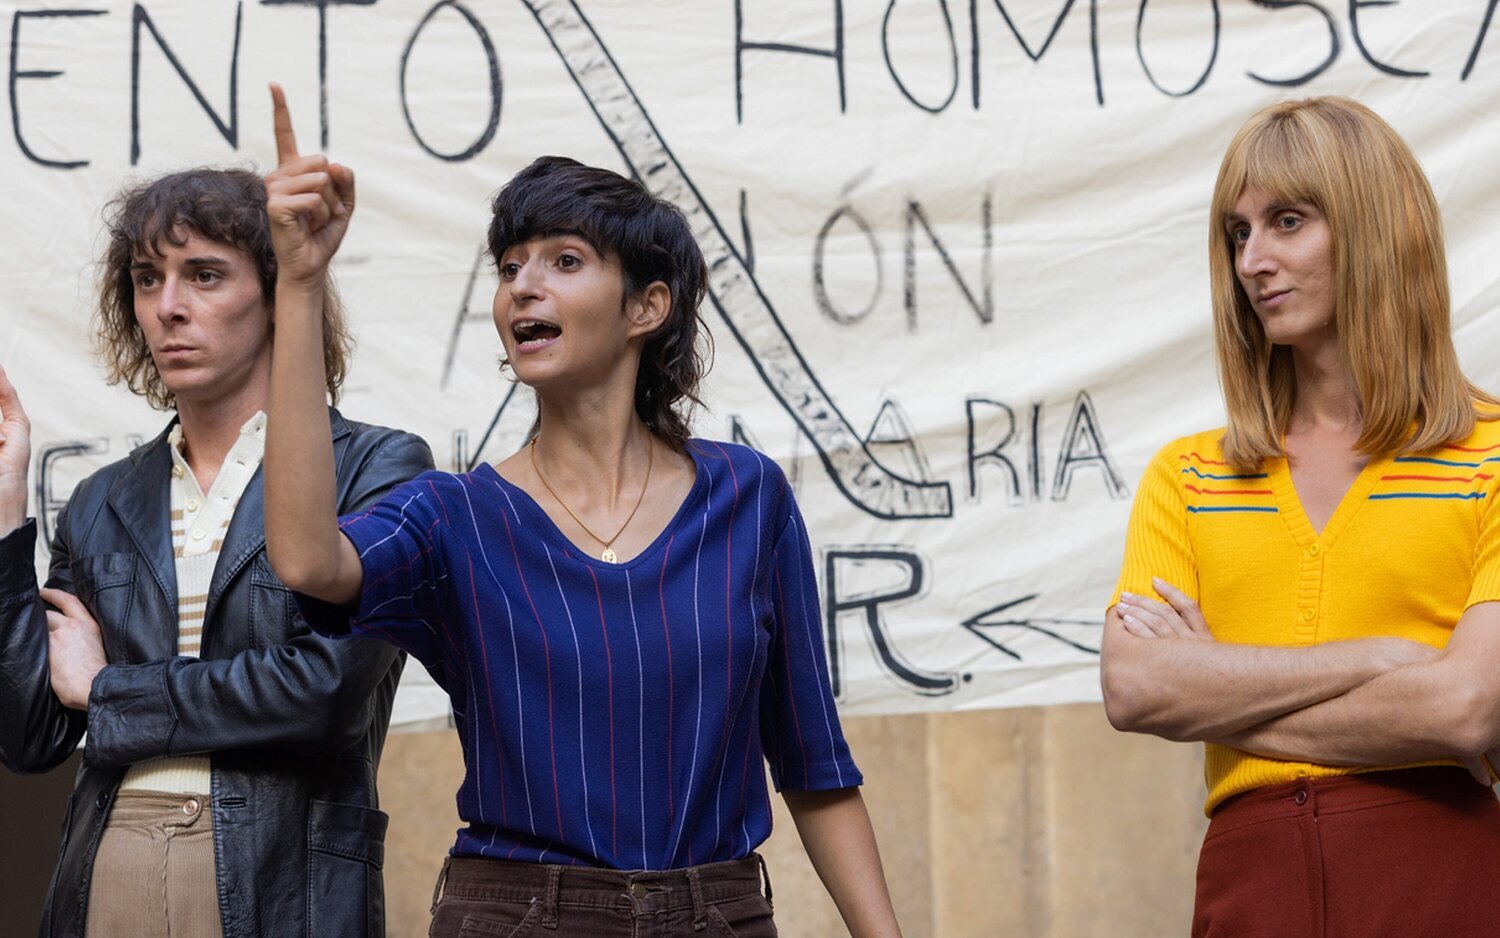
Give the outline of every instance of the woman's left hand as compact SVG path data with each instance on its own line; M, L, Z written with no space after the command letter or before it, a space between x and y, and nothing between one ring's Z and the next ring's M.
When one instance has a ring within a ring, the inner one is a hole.
M1132 634L1142 638L1175 638L1208 641L1215 641L1197 603L1181 590L1161 579L1153 578L1153 585L1166 602L1130 593L1122 593L1118 605L1124 627Z
M278 267L278 282L321 291L328 267L347 230L355 205L354 173L349 167L333 162L321 154L300 156L284 94L280 86L272 83L273 116L278 165L265 179L271 236Z

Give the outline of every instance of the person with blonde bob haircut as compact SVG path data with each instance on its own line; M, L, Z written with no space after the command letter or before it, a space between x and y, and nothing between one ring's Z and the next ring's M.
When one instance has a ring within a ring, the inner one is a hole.
M1101 674L1107 714L1115 728L1205 744L1208 828L1199 862L1192 935L1204 937L1494 934L1493 911L1470 898L1500 888L1500 816L1490 759L1500 740L1500 403L1464 378L1454 348L1440 211L1420 165L1400 137L1370 109L1348 99L1326 97L1276 104L1253 115L1228 146L1212 196L1209 239L1216 345L1228 426L1178 439L1158 452L1143 477L1132 513L1119 585L1106 616Z

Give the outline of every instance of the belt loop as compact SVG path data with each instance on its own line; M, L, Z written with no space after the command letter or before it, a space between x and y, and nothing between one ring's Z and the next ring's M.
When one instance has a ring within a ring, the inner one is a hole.
M685 871L690 891L694 916L692 926L695 931L703 931L707 924L706 907L703 899L699 867L690 867Z
M452 857L450 855L444 858L439 875L435 883L432 898L430 909L430 914L435 914L438 903L443 892Z
M758 862L761 875L763 882L763 893L769 907L773 905L771 880L769 874L768 866L764 857L757 852L753 854Z
M558 927L558 899L561 867L557 865L548 865L547 870L547 883L541 922L542 928L555 931Z

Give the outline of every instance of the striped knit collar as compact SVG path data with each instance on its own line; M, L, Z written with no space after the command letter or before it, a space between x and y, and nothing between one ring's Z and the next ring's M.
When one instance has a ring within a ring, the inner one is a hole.
M238 438L226 455L223 465L258 465L263 458L266 420L266 414L258 409L241 427ZM168 435L169 450L173 464L172 474L174 479L186 479L192 477L192 472L182 452L182 423L178 420L173 423Z

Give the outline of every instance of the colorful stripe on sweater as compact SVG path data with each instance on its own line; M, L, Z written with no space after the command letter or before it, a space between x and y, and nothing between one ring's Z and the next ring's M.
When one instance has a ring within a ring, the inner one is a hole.
M1500 468L1500 455L1484 455L1500 448L1495 446L1483 447L1446 446L1434 451L1432 455L1394 457L1392 471L1383 474L1369 499L1375 501L1423 499L1445 501L1470 501L1486 499L1485 489Z
M1233 473L1225 462L1206 458L1195 451L1179 457L1186 510L1190 513L1278 513L1273 492L1266 481L1268 477L1266 473Z

